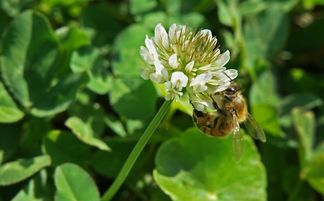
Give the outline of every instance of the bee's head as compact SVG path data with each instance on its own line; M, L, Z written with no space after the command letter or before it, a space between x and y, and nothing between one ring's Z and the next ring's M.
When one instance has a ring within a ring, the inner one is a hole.
M232 83L223 91L224 95L230 98L233 97L237 96L237 94L241 92L241 90L238 84L234 82L230 82Z

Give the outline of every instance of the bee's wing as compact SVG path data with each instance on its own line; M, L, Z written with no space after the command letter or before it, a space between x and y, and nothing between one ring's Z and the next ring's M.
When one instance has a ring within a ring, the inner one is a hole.
M234 159L236 160L240 160L243 154L244 150L244 136L240 129L239 124L238 126L233 133L233 139L232 144L233 142L232 148L233 146L233 151Z
M263 142L266 142L266 138L265 134L263 130L250 113L249 115L248 113L247 119L248 120L244 121L245 126L249 134L254 138L259 140Z

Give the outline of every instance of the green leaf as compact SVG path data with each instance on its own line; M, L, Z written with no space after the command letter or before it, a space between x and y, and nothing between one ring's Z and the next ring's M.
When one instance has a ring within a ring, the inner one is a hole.
M221 23L227 26L232 26L234 22L234 18L232 13L231 10L230 5L225 3L223 0L219 0L218 2L217 0L218 12L218 17ZM233 10L233 7L232 8Z
M66 162L70 162L82 165L86 163L89 158L90 151L90 147L85 145L85 144L80 142L73 134L69 132L65 132L57 130L53 130L47 134L44 138L43 143L43 152L50 155L53 165L56 166Z
M303 110L309 110L322 105L323 103L322 99L318 96L314 94L310 93L300 93L296 94L292 94L284 98L281 102L281 112L282 114L286 114L290 112L294 107L297 107Z
M116 18L117 16L120 17L122 11L118 7L111 4L107 4L101 3L103 4L96 4L87 6L82 9L82 13L80 17L80 23L83 25L81 26L86 28L90 34L94 45L100 47L108 45L106 44L111 44L111 42L122 29L121 23Z
M78 73L89 71L94 66L96 61L99 56L99 51L96 49L90 46L85 46L87 47L83 47L74 52L73 52L71 60L70 66L73 72Z
M260 104L254 104L256 105L252 105L251 111L252 111L253 116L264 130L268 133L272 134L273 136L282 137L284 136L284 133L281 128L278 119L278 114L277 109L272 106L268 105Z
M23 153L24 153L25 156L36 155L41 151L41 146L43 138L51 129L52 125L51 126L51 122L44 118L29 118L29 120L23 123L23 134L20 139L19 144L19 151Z
M181 0L165 0L164 3L166 8L166 12L172 16L173 15L179 15L177 14L181 13Z
M1 10L5 11L9 16L13 17L18 14L25 8L31 5L34 2L31 0L1 0L0 3Z
M63 76L59 73L67 66L63 65L59 66L59 62L61 58L61 54L58 40L51 28L46 18L40 14L30 11L26 11L15 18L5 33L0 57L2 75L5 83L13 95L24 108L36 116L49 116L64 111L73 100L77 90L84 81L84 76L78 75L70 75L65 72Z
M67 109L73 101L79 88L81 84L83 84L86 80L87 79L85 75L80 75L76 74L74 75L70 75L63 77L58 81L57 85L53 87L45 94L44 93L44 97L35 103L34 107L31 109L31 113L36 116L41 117L50 116L58 113L63 111Z
M321 0L304 0L302 1L303 3L305 8L310 10L312 9L317 5L324 5L324 2Z
M305 165L310 159L313 153L313 147L315 128L315 120L314 115L311 111L307 111L305 112L300 109L296 108L292 110L292 117L293 123L296 133L297 133L300 145L299 148L299 157L302 165Z
M0 186L12 185L26 179L27 178L31 176L43 168L50 165L51 163L50 157L46 155L42 155L44 156L40 156L29 159L20 159L16 161L6 163L0 167Z
M56 32L55 32L57 36L60 40L61 44L63 50L67 51L69 53L83 46L92 44L91 43L90 38L85 30L82 29L73 24L71 25L62 27L56 30Z
M48 176L46 171L42 170L31 179L29 181L25 187L19 191L16 195L12 200L13 201L42 201L53 200L52 197L52 193L50 190L51 187L48 184L47 178Z
M223 139L210 137L202 134L196 129L189 129L180 139L172 139L164 143L160 148L156 157L156 168L154 171L154 177L157 183L162 189L166 193L174 200L199 201L217 200L256 201L262 201L266 200L266 174L257 151L250 138L245 137L245 149L242 157L240 161L234 161L232 153L232 138Z
M155 7L157 4L158 3L154 0L132 0L130 3L130 12L135 15L148 11Z
M100 201L100 195L95 183L88 173L78 166L70 163L66 163L57 167L54 174L55 184L57 191L55 195L55 201L70 201L74 200L81 201Z
M126 137L127 135L127 133L124 126L121 121L120 121L113 116L111 115L107 116L109 117L104 118L105 124L118 135L122 137Z
M114 44L115 52L117 56L113 63L113 67L115 75L125 77L136 77L140 78L140 68L145 65L144 60L143 62L139 53L139 47L144 44L145 37L150 31L145 27L141 25L134 24L122 31L117 37Z
M72 71L76 73L87 72L91 82L88 83L88 88L94 92L100 94L105 94L111 89L112 85L112 80L109 73L108 68L108 62L100 55L99 50L90 46L86 46L79 49L73 53L71 60L71 64L70 64Z
M147 120L154 114L155 110L155 104L157 99L157 95L153 86L150 82L145 81L141 78L126 78L124 79L116 79L113 86L113 89L110 94L110 101L113 107L119 114L124 116L130 119L134 119Z
M312 187L323 195L324 195L324 171L323 173L324 165L324 143L322 142L316 150L313 156L310 161L305 167L305 168L302 173L302 176L307 179L310 184Z
M274 76L272 72L268 70L269 71L264 71L253 84L250 91L249 97L249 101L251 105L260 104L273 106L273 107L277 108L279 104L279 98L277 93L275 76Z
M166 9L169 13L167 14L173 15L185 13L189 13L193 11L202 12L211 8L213 3L212 0L205 0L201 1L191 0L164 0L163 2L165 3Z
M105 123L106 123L105 119L108 115L104 110L104 109L99 103L95 102L84 102L80 101L80 104L78 101L78 104L74 104L69 108L69 112L70 116L76 116L82 120L86 124L91 127L91 129L95 135L96 136L98 137L102 135L104 130L106 126ZM77 94L81 96L81 93Z
M106 68L102 68L106 65L104 64L100 65L95 65L93 71L89 73L90 80L88 84L87 83L87 88L91 90L93 92L98 94L103 95L110 91L113 85L113 77L109 74L107 69ZM104 60L99 60L102 61Z
M58 42L45 17L39 14L34 13L31 11L27 11L16 17L9 27L3 39L1 59L1 69L4 80L6 84L21 104L27 108L31 107L38 98L42 96L47 87L51 84L52 77L54 72L55 64L59 56Z
M145 25L145 27L148 27L154 30L154 27L159 23L163 24L167 31L170 25L175 23L178 24L184 24L189 26L193 28L197 28L198 29L206 20L204 16L200 13L196 12L193 12L186 14L170 16L166 15L166 13L158 11L156 12L151 12L143 16L143 25Z
M80 118L76 117L70 117L65 123L66 126L71 129L73 134L79 139L83 142L87 144L98 148L105 151L109 151L110 149L105 142L104 142L97 137L99 136L96 136L90 124L87 123L82 121Z
M294 108L298 107L302 110L311 110L315 108L320 107L323 103L322 99L316 95L312 93L296 93L287 96L281 100L280 105L280 123L287 128L291 128L292 123L291 116L291 112Z
M94 153L91 158L90 164L96 172L109 178L113 178L116 177L132 149L134 145L134 141L130 141L116 140L112 139L107 142L111 150L110 152L100 151L99 150Z
M239 9L241 15L244 16L254 15L259 13L267 8L268 4L267 2L255 1L245 1L241 3Z
M246 48L248 55L248 59L252 67L254 64L257 60L272 59L283 47L285 43L288 33L289 24L288 23L288 17L286 13L282 10L280 4L271 3L273 4L268 4L267 9L263 12L248 18L245 24L244 29L244 34L246 41Z
M0 124L0 165L1 167L1 163L9 158L15 151L18 146L18 142L21 135L21 126L16 124Z
M284 134L280 127L278 120L279 97L277 93L276 84L275 86L276 81L274 76L271 71L264 71L259 77L253 84L250 91L249 98L249 102L251 106L251 112L256 120L257 120L266 131L275 136L283 136Z
M0 123L10 123L15 122L21 119L24 115L24 113L20 111L17 107L15 103L6 90L3 84L0 81Z

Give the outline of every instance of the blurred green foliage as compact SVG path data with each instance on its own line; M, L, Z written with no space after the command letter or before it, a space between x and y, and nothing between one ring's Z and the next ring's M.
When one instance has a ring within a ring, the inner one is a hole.
M320 0L204 0L200 1L188 0L67 0L0 0L0 6L0 182L0 201L73 200L98 201L116 176L127 156L157 110L161 102L161 91L149 81L144 81L139 75L139 69L144 64L139 55L139 47L144 44L145 35L151 36L156 23L162 23L166 28L173 23L189 25L195 29L208 28L218 37L221 50L230 49L232 57L229 66L239 70L238 82L242 85L250 107L250 111L266 132L268 141L264 144L252 141L247 134L245 141L245 149L241 162L232 159L231 136L221 139L205 136L195 129L190 116L192 109L186 98L173 103L167 119L163 122L140 157L124 185L114 199L120 201L216 200L259 201L265 200L278 201L320 201L324 194L324 108L323 104L324 92L324 2Z

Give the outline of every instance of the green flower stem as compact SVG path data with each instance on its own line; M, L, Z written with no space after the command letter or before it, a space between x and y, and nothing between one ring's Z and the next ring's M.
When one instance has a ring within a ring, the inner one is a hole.
M157 113L146 129L142 136L139 139L137 143L128 157L117 177L113 183L110 187L104 194L102 198L102 201L110 201L119 189L125 180L134 164L147 143L160 123L167 113L171 103L171 101L165 101L162 105Z

